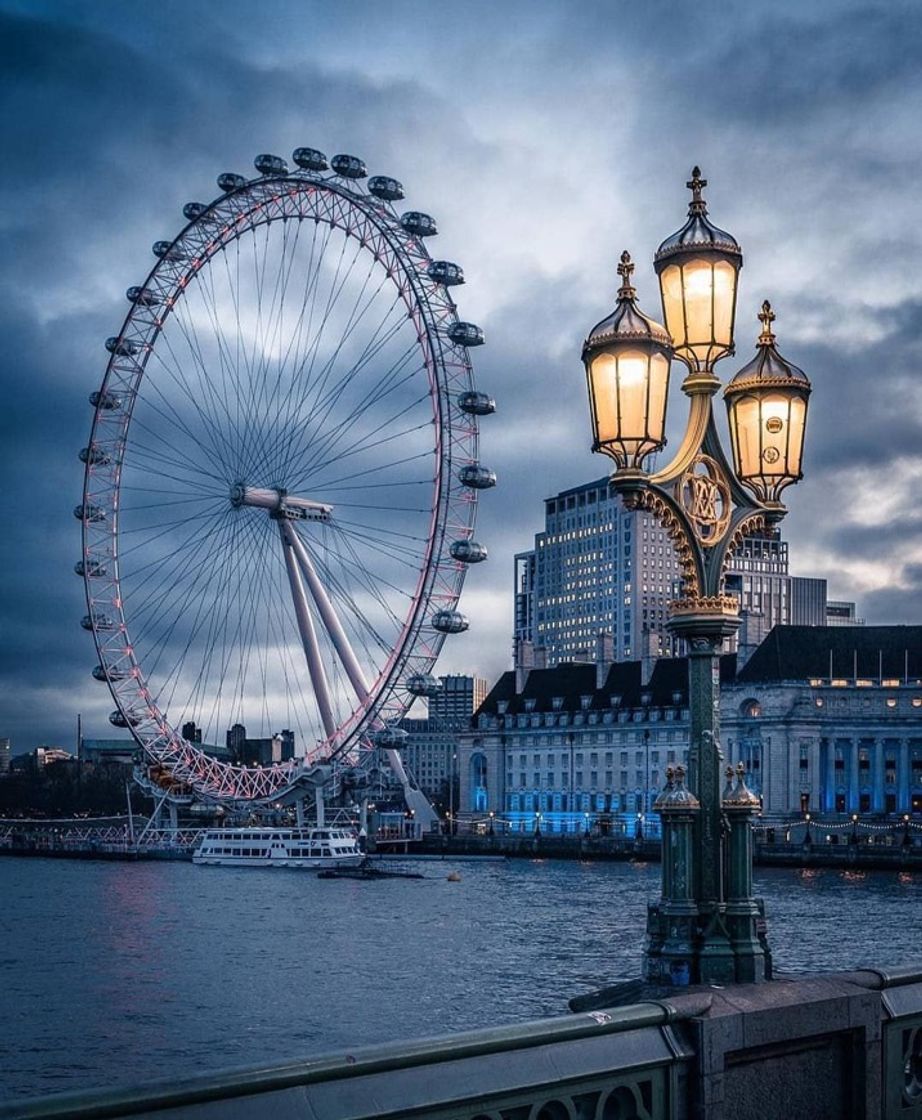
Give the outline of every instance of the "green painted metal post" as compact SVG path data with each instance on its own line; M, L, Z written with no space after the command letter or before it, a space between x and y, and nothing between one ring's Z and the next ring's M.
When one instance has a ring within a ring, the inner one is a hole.
M758 900L753 897L752 867L753 863L752 838L752 819L760 809L759 799L748 788L745 782L745 766L739 762L736 771L736 783L732 767L726 767L727 785L723 799L723 809L729 821L729 849L726 917L735 963L736 981L742 983L758 982L767 979L768 970L765 950L759 938L758 927L762 912Z
M685 767L667 768L665 786L654 806L662 821L662 898L648 917L647 977L680 985L688 984L692 979L697 929L697 915L694 843L694 834L700 810L698 801L685 786Z

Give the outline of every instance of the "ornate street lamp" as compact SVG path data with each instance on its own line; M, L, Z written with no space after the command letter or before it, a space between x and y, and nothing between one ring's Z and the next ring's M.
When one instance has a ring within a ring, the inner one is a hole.
M734 895L733 922L728 922L726 867L741 865L727 849L725 811L721 799L721 757L718 740L719 654L725 640L739 627L739 601L725 592L724 575L734 552L747 537L769 533L786 512L779 498L784 488L800 479L809 382L805 374L778 354L770 327L774 315L764 303L756 358L741 370L725 391L733 445L733 466L720 444L712 403L721 384L714 372L716 362L733 352L737 286L743 255L734 237L710 223L702 193L706 183L697 167L687 185L693 193L686 224L660 245L655 258L667 331L638 309L630 278L634 267L625 252L618 270L623 280L615 311L591 330L583 349L592 418L593 448L610 456L616 465L610 481L628 508L654 516L664 526L676 550L682 575L681 597L670 605L669 630L685 642L689 657L690 757L689 787L700 806L694 821L694 856L664 878L664 886L691 878L696 916L689 971L692 982L716 983L766 977L771 967L765 939L756 935L757 899L750 907ZM689 369L681 388L690 401L686 433L669 465L651 475L644 466L649 455L664 446L670 356L678 357ZM671 944L666 893L661 909L651 914L644 972L652 979L669 979L667 965L687 950L688 939ZM752 929L743 935L739 923L752 921Z

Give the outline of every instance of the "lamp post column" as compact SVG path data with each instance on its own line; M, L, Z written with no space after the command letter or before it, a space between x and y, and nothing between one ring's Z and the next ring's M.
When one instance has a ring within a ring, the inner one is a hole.
M699 944L691 981L702 983L725 983L733 981L735 972L733 952L723 913L724 826L721 805L721 756L719 746L720 651L723 640L735 632L739 624L735 603L714 596L712 609L703 609L700 599L686 611L682 602L674 604L669 626L672 632L686 641L689 661L690 787L699 805L695 830L694 877L699 919Z

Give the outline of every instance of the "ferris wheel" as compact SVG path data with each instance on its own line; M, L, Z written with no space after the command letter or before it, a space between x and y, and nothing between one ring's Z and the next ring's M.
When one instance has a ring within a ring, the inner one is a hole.
M257 156L255 178L222 173L214 202L186 204L182 232L153 246L156 263L140 286L128 288L129 311L118 334L106 341L109 359L101 387L89 397L95 411L88 446L83 449L82 556L75 569L84 579L88 610L81 625L92 632L99 658L92 676L108 685L115 700L111 723L130 730L151 764L206 798L266 802L292 790L315 763L351 757L371 743L394 752L403 737L398 723L416 697L435 694L434 663L446 637L469 628L457 605L467 566L486 560L486 548L473 539L477 495L497 480L478 458L478 418L496 410L492 398L474 388L468 349L483 343L481 328L459 320L450 290L465 280L457 263L432 259L423 240L438 232L432 216L393 207L405 195L399 181L368 174L359 158L298 148L290 168L280 156Z

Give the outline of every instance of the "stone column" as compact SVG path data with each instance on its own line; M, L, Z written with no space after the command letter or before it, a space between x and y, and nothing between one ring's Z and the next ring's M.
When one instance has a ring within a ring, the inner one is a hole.
M873 755L872 811L877 812L883 812L885 807L885 750L883 740L877 739L874 744Z
M835 807L836 783L835 756L835 740L829 736L826 740L826 775L824 795L822 808L826 811L834 811Z
M906 739L899 739L897 764L898 764L897 810L901 813L909 812L911 807L910 778L910 741Z
M849 812L855 812L859 809L860 797L859 742L854 738L849 740L848 781L846 807Z
M759 810L759 800L748 788L745 782L745 767L741 761L736 768L736 781L733 785L734 772L731 766L726 769L727 782L722 805L729 821L729 850L726 918L735 964L735 979L737 983L751 983L766 980L768 971L765 952L758 935L758 924L761 913L758 901L753 897L752 874L752 819Z

